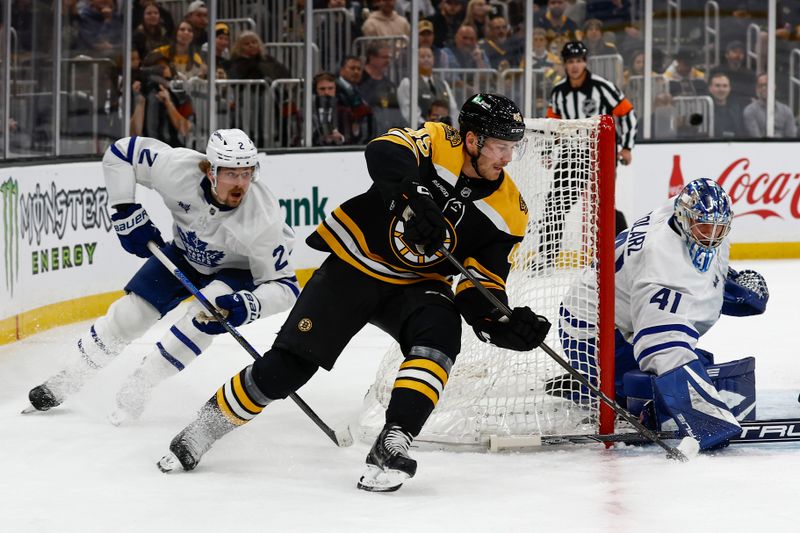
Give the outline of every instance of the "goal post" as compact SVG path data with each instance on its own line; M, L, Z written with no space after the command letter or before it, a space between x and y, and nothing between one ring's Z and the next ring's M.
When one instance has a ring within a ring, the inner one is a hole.
M577 120L527 119L523 153L507 167L528 208L529 222L523 242L513 251L506 289L511 307L525 305L548 318L553 326L545 342L584 375L594 380L608 397L614 398L614 272L616 139L614 121L609 115ZM614 413L609 407L579 389L558 364L540 349L524 353L507 350L481 342L467 324L463 324L462 346L439 402L415 442L447 447L488 448L497 436L508 442L536 442L536 436L614 433ZM395 342L381 361L376 378L366 395L359 421L359 436L370 442L382 427L394 380L404 356ZM559 335L562 326L575 341L571 346L572 359L565 354ZM573 318L561 303L569 301L569 309L580 310L581 321Z

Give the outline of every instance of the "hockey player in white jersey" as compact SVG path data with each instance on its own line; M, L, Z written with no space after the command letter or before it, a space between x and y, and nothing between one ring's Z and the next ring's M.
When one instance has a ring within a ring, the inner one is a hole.
M250 138L241 129L217 130L210 136L205 154L183 148L172 148L158 140L139 136L119 139L104 153L103 170L111 205L117 212L111 216L123 249L147 260L125 287L126 295L112 304L108 311L80 338L68 366L28 393L32 407L43 412L60 404L131 343L191 294L149 251L146 244L153 240L161 249L224 315L233 327L291 308L300 290L289 259L294 239L293 231L285 223L278 201L259 178L258 152ZM153 347L117 393L117 407L110 417L117 423L140 417L153 386L186 367L210 345L214 335L226 332L220 323L208 319L196 301ZM137 184L158 191L173 216L173 241L167 244L136 197Z
M723 446L741 430L737 420L755 416L754 359L749 358L714 366L712 354L696 347L698 339L715 324L721 313L740 316L763 313L769 294L763 276L753 271L736 272L729 268L729 233L733 216L728 194L711 179L698 179L688 184L674 200L639 219L616 238L615 287L615 391L618 400L657 429L672 419L682 436L694 437L703 450ZM594 358L596 316L589 316L577 296L595 284L595 275L592 270L581 281L582 288L569 292L562 303L559 321L560 339L573 367L585 372L588 360ZM572 383L570 397L581 404L592 400L587 391ZM548 384L551 391L565 384L557 378ZM728 398L737 398L727 405L718 389Z

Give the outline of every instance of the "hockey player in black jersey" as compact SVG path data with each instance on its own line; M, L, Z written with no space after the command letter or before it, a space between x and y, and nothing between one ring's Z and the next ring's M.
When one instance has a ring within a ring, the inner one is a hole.
M458 130L441 123L426 123L421 130L393 129L369 143L365 155L373 186L335 209L307 240L311 247L331 253L303 290L269 352L226 382L200 411L199 416L172 440L169 453L158 463L161 470L193 469L215 440L255 417L273 400L283 399L306 383L320 367L330 370L350 339L368 322L380 327L398 341L405 355L395 380L384 427L366 458L367 470L357 487L371 491L393 491L416 472L416 464L407 451L438 401L460 349L462 315L482 340L506 348L523 351L539 346L551 325L528 307L516 307L509 319L503 318L469 281L461 280L453 290L452 281L457 272L440 251L444 246L486 287L506 303L505 283L513 250L524 236L529 212L524 200L505 169L523 137L524 125L517 105L501 95L477 94L462 106Z

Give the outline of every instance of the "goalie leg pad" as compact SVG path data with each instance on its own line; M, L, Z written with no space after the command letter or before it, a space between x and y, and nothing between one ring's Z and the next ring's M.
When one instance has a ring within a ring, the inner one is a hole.
M712 364L704 365L712 383L737 420L756 420L755 358L751 357L741 359L716 365ZM647 427L656 430L665 430L663 423L670 419L669 413L661 401L656 401L655 388L655 375L638 370L625 372L623 379L624 392L627 397L627 408L635 417L644 414ZM712 354L703 350L695 350L704 358L700 361L713 360Z
M727 445L728 439L741 433L741 427L714 387L699 360L695 360L667 372L655 378L654 383L657 397L678 425L681 436L690 436L699 441L701 450Z

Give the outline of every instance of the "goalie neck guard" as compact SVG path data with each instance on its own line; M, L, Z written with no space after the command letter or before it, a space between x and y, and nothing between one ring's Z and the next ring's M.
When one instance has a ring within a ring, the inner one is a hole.
M221 129L213 132L209 138L206 149L206 156L211 165L213 180L212 186L216 189L216 181L218 167L231 168L242 168L253 167L252 181L255 182L258 178L259 171L258 152L252 140L241 129Z
M691 260L696 269L705 273L709 268L719 246L729 233L733 216L731 208L730 199L725 191L713 180L706 178L701 178L688 183L675 200L675 219L687 246Z

